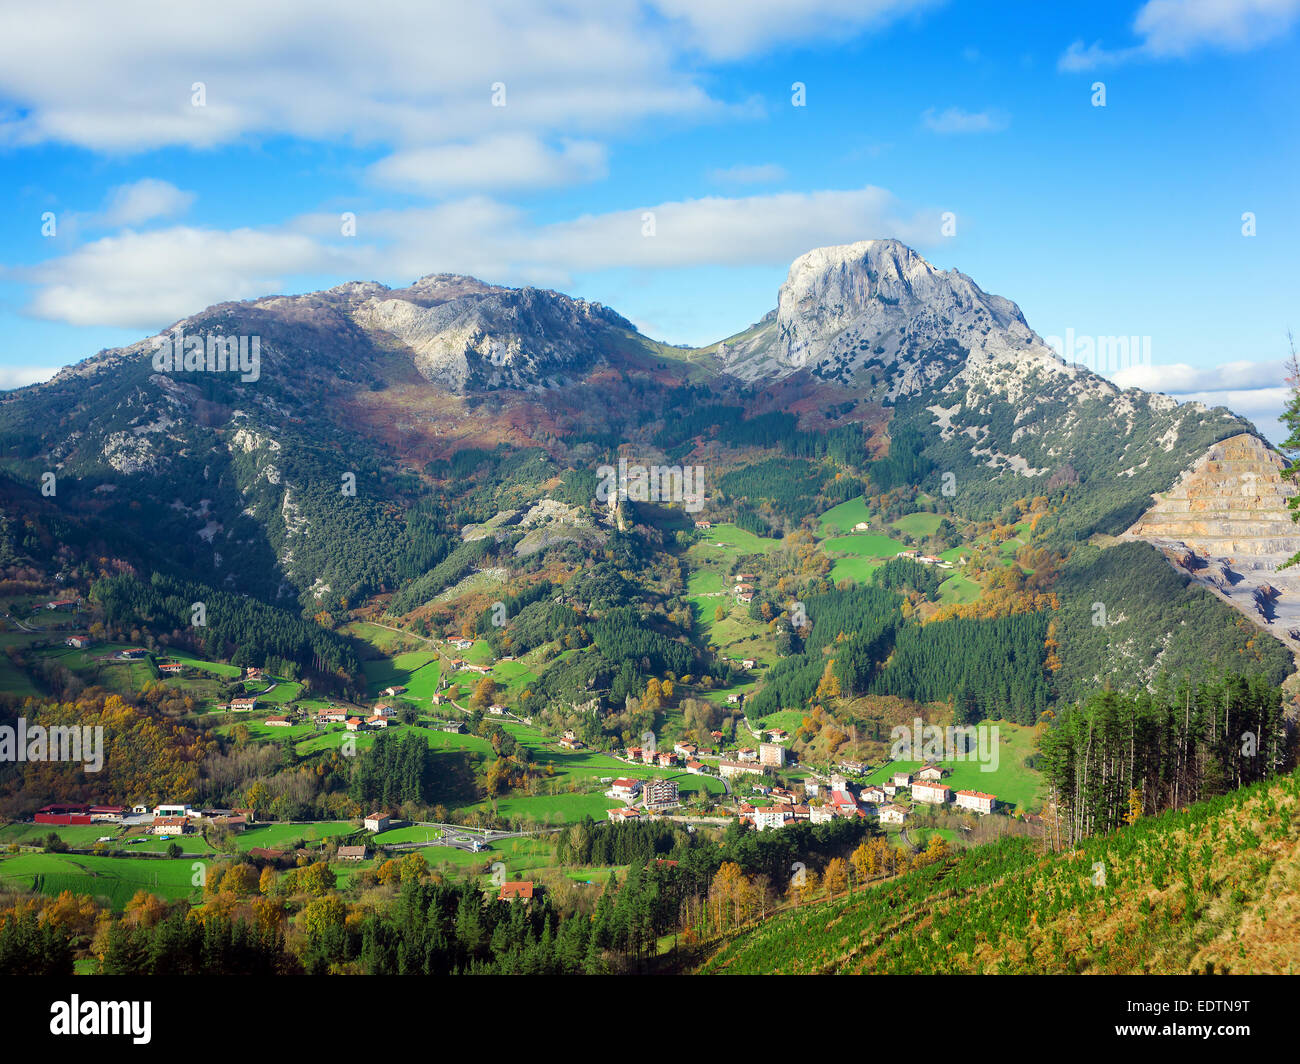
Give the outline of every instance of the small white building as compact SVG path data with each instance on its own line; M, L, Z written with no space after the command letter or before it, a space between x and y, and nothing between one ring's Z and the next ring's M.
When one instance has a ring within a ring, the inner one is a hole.
M387 830L390 823L389 817L385 814L378 812L374 812L364 819L364 825L365 829L372 832L379 833Z
M907 815L907 811L904 807L893 804L889 804L882 807L879 812L879 820L881 824L885 824L902 825L905 821Z

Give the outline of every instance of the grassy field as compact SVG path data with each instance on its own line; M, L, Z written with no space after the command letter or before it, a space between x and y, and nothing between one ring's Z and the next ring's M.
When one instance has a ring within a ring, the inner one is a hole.
M880 560L873 560L857 557L843 557L835 560L830 573L832 580L836 582L847 579L859 584L869 584L873 573L884 563Z
M48 895L55 895L66 890L103 899L115 910L121 911L137 891L142 889L170 900L182 899L199 900L202 890L192 883L197 874L192 859L113 858L76 855L22 854L14 856L0 856L0 883L24 890L35 890Z
M274 823L252 825L236 838L238 849L243 852L256 848L275 849L303 839L308 845L333 837L350 834L360 829L360 825L347 821L325 821L307 824L296 824Z
M395 656L361 662L366 677L368 697L375 698L388 686L404 686L411 688L414 675L425 671L432 664L433 671L430 675L421 677L421 688L429 687L425 697L433 691L438 679L437 655L432 649L401 652Z
M497 814L503 818L520 817L530 822L555 826L578 822L588 815L597 821L605 819L607 810L624 804L604 797L600 793L589 794L561 793L553 796L514 796L497 800ZM490 801L484 801L468 808L489 812L493 809Z
M979 584L959 574L954 574L940 584L938 601L944 604L956 603L961 604L973 602L980 596L982 589Z
M871 515L863 496L837 505L823 513L818 520L819 528L823 535L831 534L835 531L844 532L851 531L857 523L869 521Z
M905 544L883 535L863 533L855 535L836 537L822 541L821 548L830 555L843 554L864 558L888 559L893 557L906 548Z
M709 549L707 553L711 557L729 557L734 558L748 554L765 553L779 546L781 541L777 539L762 538L729 523L716 524L710 529L700 531L701 543Z
M37 844L52 832L71 847L91 847L100 837L111 836L116 840L120 832L120 826L112 824L102 824L57 826L45 824L12 823L0 827L0 849L10 843Z
M934 534L943 520L942 515L924 512L919 512L907 515L891 523L891 527L900 533L910 535L916 538L920 538Z

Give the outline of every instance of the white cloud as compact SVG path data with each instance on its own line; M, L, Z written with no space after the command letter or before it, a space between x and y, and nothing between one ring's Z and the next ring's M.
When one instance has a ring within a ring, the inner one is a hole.
M213 231L181 226L141 233L127 232L91 243L36 267L8 271L9 276L35 286L28 314L74 324L158 328L219 301L252 298L284 290L286 279L301 276L405 282L424 274L443 271L473 274L491 282L565 287L575 274L614 268L659 269L714 265L784 265L811 248L873 237L894 237L922 247L938 240L938 212L906 209L885 189L868 188L685 200L537 225L519 210L485 197L472 197L430 207L358 213L356 238L341 239L338 214L308 214L274 230ZM646 236L647 214L653 215L653 235Z
M1300 0L1148 0L1137 12L1132 26L1141 43L1126 48L1107 50L1098 41L1086 47L1081 40L1073 42L1058 61L1058 70L1077 72L1140 58L1157 59L1182 58L1204 49L1244 52L1268 43L1288 33L1300 15Z
M139 225L149 221L176 217L186 212L197 197L194 193L181 190L167 181L150 178L143 178L133 183L117 187L110 192L105 208L98 214L86 219L86 224L104 228L114 228Z
M224 232L185 227L175 227L142 233L130 231L89 243L64 256L28 269L6 271L12 276L35 283L37 290L27 310L34 317L80 325L156 328L217 302L266 295L279 289L283 277L339 266L339 258L326 247L298 234L263 232L247 229Z
M939 113L935 108L929 108L922 114L922 122L930 131L941 134L960 134L990 132L997 132L1006 129L1010 121L1005 115L997 111L967 112L957 107L950 107Z
M772 46L823 38L844 39L866 30L879 30L897 21L938 6L943 0L807 0L793 6L786 0L654 0L653 7L686 27L688 43L714 59L735 59L762 51Z
M603 145L590 141L563 141L558 150L550 148L534 136L526 133L512 133L486 137L466 143L448 144L400 151L377 162L369 170L369 177L379 184L422 192L438 192L472 188L486 190L522 187L544 187L591 181L605 176L607 169L607 151Z
M1197 367L1181 363L1177 364L1128 367L1107 375L1122 387L1135 387L1168 395L1181 402L1199 402L1209 407L1223 406L1252 421L1267 438L1277 444L1286 437L1286 430L1278 420L1292 394L1285 382L1287 374L1285 363L1280 360L1253 361L1241 360L1208 367Z
M934 0L812 0L793 8L783 0L567 0L562 4L538 4L530 0L478 0L473 4L433 4L418 0L376 0L361 6L349 0L227 0L222 4L160 5L154 0L122 0L110 6L87 0L46 0L8 21L0 41L0 95L12 104L0 122L0 143L29 144L53 141L112 151L139 151L170 145L210 147L245 137L285 135L324 141L416 148L511 132L580 137L596 131L622 133L638 121L668 116L704 117L750 107L713 98L702 86L698 58L733 61L797 40L861 33L934 6ZM492 84L505 84L505 106L492 106ZM205 106L193 106L192 85L204 83Z
M15 366L6 366L0 365L0 391L15 389L31 384L48 380L54 376L61 367Z
M720 184L767 184L782 181L786 176L786 170L777 163L748 165L742 164L723 169L713 169L708 173L709 181Z
M1197 367L1183 363L1158 365L1137 365L1120 369L1109 376L1122 387L1133 387L1175 395L1209 391L1265 389L1281 385L1287 375L1282 361L1263 361L1241 360L1210 367Z

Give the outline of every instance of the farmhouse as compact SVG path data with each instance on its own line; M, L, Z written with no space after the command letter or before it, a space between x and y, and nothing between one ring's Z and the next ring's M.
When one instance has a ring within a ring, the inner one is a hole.
M736 705L741 703L743 696L738 693L733 693L726 696L726 700L728 704Z
M878 786L868 786L859 793L862 801L877 805L885 803L886 794L884 789Z
M184 667L181 663L175 662L167 662L158 665L159 672L165 675L175 676L183 674Z
M670 767L676 764L677 758L675 754L667 751L661 751L656 754L656 763L661 767Z
M769 739L774 742L783 743L788 740L788 733L783 728L775 728L771 729L767 729Z
M613 808L608 811L608 817L610 821L617 823L639 819L640 814L635 808Z
M244 677L249 680L259 680L263 679L264 674L262 669L258 667L248 667L245 671Z
M392 697L405 692L408 689L404 686L398 685L394 685L388 687L383 690L383 694L387 696Z
M984 814L993 813L997 800L995 795L969 790L956 791L955 799L957 807Z
M265 723L267 726L280 727L287 727L292 726L292 720L287 716L281 715L277 715L266 718Z
M698 752L698 748L693 744L689 742L677 742L673 748L675 753L685 757L689 757L693 756Z
M257 698L247 697L232 699L228 707L231 712L252 712L257 706L258 702Z
M759 757L757 749L745 747L738 750L736 760L743 762L757 762Z
M388 830L390 820L388 816L380 812L375 812L364 818L364 828L369 831L379 833Z
M386 717L377 714L368 718L366 722L369 728L387 728L389 723Z
M579 739L567 736L559 740L559 746L564 749L571 750L579 750L584 748L585 744Z
M742 664L745 669L751 670L756 668L758 664L757 659L747 658L742 660Z
M153 822L150 831L153 835L179 835L187 833L191 830L189 818L181 816L168 816L164 817L156 817Z
M437 726L439 731L455 734L463 734L467 729L462 721L446 721L440 722Z
M507 708L503 705L498 703L493 703L488 708L490 714L500 716L505 714Z
M895 772L892 777L893 784L896 788L909 787L912 781L912 775L907 772Z
M694 527L698 529L705 530L711 529L713 526L711 521L694 521Z
M505 883L500 887L499 900L512 901L518 900L531 901L534 896L534 884L530 881L514 881Z
M612 797L622 800L634 800L641 791L642 784L640 780L628 778L618 778L613 781L610 791Z
M92 822L120 822L125 814L124 806L93 805L89 807L88 812Z
M362 845L358 846L340 846L337 852L337 858L340 860L353 861L360 861L366 859L368 852L367 847Z
M933 781L941 780L946 773L946 770L940 766L933 764L927 764L918 771L917 776L920 780Z
M359 718L353 717L346 720L346 729L353 732L365 730L365 723Z
M859 521L854 526L854 532L864 532L868 530L869 526L867 522Z
M752 602L753 598L753 594L749 592L742 593L737 596L737 600L741 603L747 604Z
M951 790L947 785L938 782L926 781L916 781L911 788L911 793L914 801L929 804L943 804L950 800Z
M348 715L346 711L335 708L331 708L320 715L324 721L337 723L344 722L348 719Z
M85 649L91 645L92 641L89 637L83 636L73 636L64 640L67 646L77 649Z
M135 661L142 660L146 657L147 652L143 649L134 648L121 651L117 656L121 660Z
M247 827L247 820L243 815L234 814L214 817L213 822L215 826L226 829L234 833L242 833Z
M373 707L373 715L385 718L395 716L397 711L396 707L390 703L380 702Z
M688 759L685 763L688 773L697 775L704 774L704 764L694 759Z
M77 605L77 599L62 599L45 603L46 610L74 610Z
M904 807L893 804L889 804L882 807L879 812L879 819L881 824L889 824L902 825L905 821L907 812Z

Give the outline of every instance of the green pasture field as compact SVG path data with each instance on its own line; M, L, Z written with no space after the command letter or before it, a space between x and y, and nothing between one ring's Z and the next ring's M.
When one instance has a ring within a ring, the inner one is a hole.
M77 855L39 854L21 854L10 856L0 855L0 884L23 890L34 890L53 896L65 891L104 899L111 908L120 912L139 889L170 900L184 899L199 901L202 888L192 885L196 872L190 858L175 859L117 858Z
M907 534L917 538L933 535L944 519L942 515L925 512L919 512L906 515L891 523L891 527L902 534Z
M275 849L300 840L305 841L308 845L341 835L348 835L361 829L361 824L350 821L323 821L303 824L281 823L253 824L235 838L238 849L243 853L255 848Z
M836 528L842 532L850 532L858 523L870 521L871 514L864 497L861 496L838 505L824 512L818 519L819 530L825 535L830 534L831 529Z

